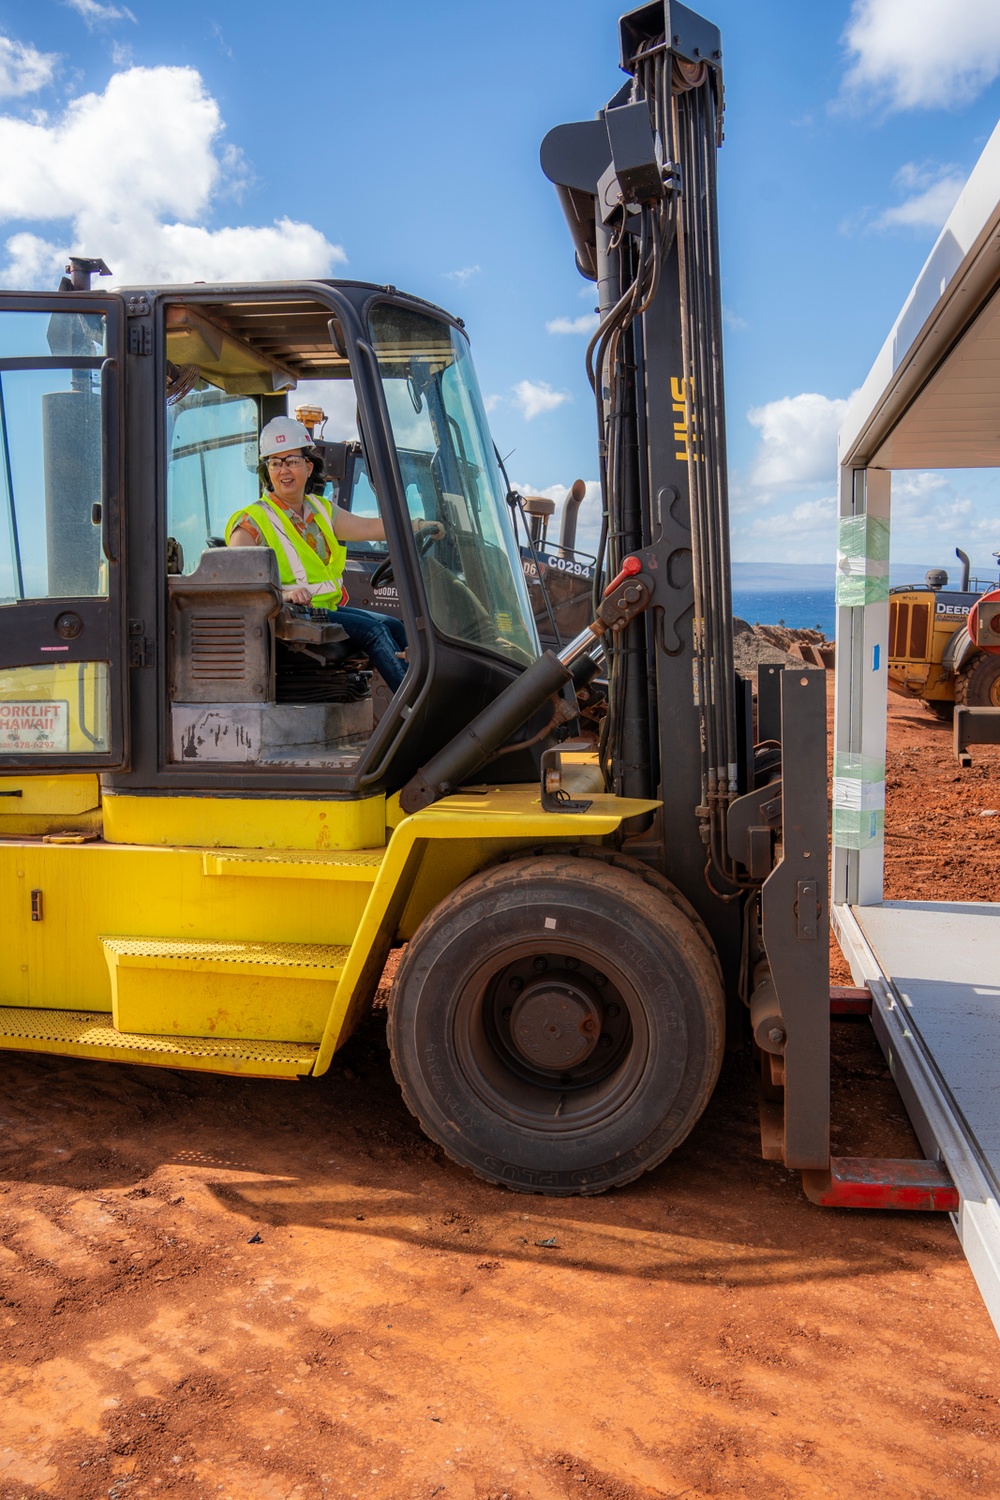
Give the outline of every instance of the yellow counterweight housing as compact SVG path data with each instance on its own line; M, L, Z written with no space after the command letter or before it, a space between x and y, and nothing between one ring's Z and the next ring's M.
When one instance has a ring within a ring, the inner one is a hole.
M6 913L0 1008L0 1047L269 1076L322 1073L372 1001L391 946L405 942L435 905L477 870L508 853L544 843L602 843L626 820L657 805L595 793L586 812L557 815L542 811L537 785L459 793L406 818L382 796L355 801L111 795L103 805L103 836L6 832L0 844L0 877ZM91 797L84 777L52 778L51 796L69 809L73 782L79 804ZM27 787L32 778L10 778L2 785Z

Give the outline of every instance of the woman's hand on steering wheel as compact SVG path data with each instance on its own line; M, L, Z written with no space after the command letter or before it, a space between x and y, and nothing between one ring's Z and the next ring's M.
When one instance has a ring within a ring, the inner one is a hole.
M414 518L412 524L419 557L423 558L439 540L443 540L447 530L441 521L429 521ZM371 588L376 589L393 581L393 567L391 557L386 557L375 569L370 578Z
M443 522L436 520L415 519L412 524L414 533L417 539L419 553L422 557L434 543L444 539L447 531Z

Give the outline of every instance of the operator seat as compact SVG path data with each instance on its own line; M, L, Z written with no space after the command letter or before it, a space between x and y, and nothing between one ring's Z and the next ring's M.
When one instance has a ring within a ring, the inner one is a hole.
M367 659L352 645L342 627L315 611L283 603L277 560L269 547L234 548L209 546L192 574L168 573L169 629L168 673L171 701L189 703L356 702L370 694Z
M285 603L274 621L277 702L353 702L370 695L370 672L367 658L349 639L343 627L330 617L331 612Z
M188 703L238 703L274 701L274 653L271 646L272 624L283 603L276 559L269 548L207 549L191 574L169 573L167 577L168 607L168 682L171 701Z

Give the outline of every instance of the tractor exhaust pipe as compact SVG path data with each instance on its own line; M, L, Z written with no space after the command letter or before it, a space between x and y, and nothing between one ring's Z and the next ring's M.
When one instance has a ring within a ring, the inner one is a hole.
M969 588L971 567L969 556L960 548L955 549L956 556L962 564L962 573L959 587L961 592L967 592Z
M564 502L561 520L560 537L560 550L564 559L572 554L575 548L577 525L579 508L586 495L586 483L581 479L577 479L573 484Z
M91 278L93 274L104 276L113 274L102 258L70 256L65 268L65 273L59 285L59 291L91 291Z

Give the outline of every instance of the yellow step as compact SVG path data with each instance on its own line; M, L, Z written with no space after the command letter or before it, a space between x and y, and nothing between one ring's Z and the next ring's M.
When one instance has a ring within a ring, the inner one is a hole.
M318 1050L317 1046L278 1042L124 1033L114 1027L111 1012L61 1011L28 1008L0 1007L0 1049L70 1055L97 1061L115 1060L139 1064L290 1079L310 1073Z
M221 876L245 878L346 881L374 883L386 852L384 848L350 851L279 851L265 853L259 850L247 851L206 852L203 856L203 873L207 876Z
M107 936L101 939L111 978L114 1025L122 1032L176 1036L319 1043L350 948L346 945L270 942L193 940Z

